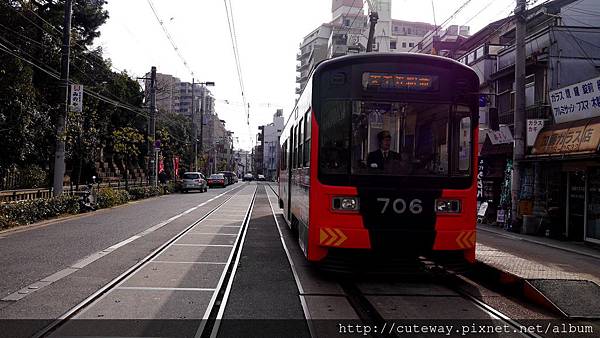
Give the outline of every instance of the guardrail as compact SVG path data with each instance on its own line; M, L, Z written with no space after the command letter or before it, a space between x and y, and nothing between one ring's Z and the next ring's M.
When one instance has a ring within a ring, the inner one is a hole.
M42 188L36 188L34 189L4 190L0 190L0 204L3 203L32 200L43 198L48 198L52 197L52 189ZM149 186L150 184L144 181L130 182L126 185L124 181L117 181L113 182L99 183L93 185L95 189L105 188L122 189L134 187L140 187ZM85 184L78 187L74 186L67 186L63 187L64 193L69 195L76 194L81 191L82 188L85 188Z

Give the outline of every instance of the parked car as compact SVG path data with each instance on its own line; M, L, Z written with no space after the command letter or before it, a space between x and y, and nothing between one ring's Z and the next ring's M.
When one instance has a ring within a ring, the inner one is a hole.
M226 179L226 185L228 185L233 184L237 182L237 177L233 172L227 171L223 171L218 173L219 174L223 174Z
M207 182L203 174L199 172L186 172L183 174L182 191L185 193L191 190L198 190L201 192L206 192L208 189Z
M253 181L254 178L252 174L250 173L248 173L244 175L242 179L244 181Z
M260 174L259 173L257 180L260 181L264 181L266 180L264 175Z
M212 174L208 179L208 185L211 189L218 186L222 187L226 187L227 185L227 181L226 177L222 174Z

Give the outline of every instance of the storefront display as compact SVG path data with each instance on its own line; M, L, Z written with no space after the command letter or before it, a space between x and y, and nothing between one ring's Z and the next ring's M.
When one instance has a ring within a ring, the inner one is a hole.
M588 193L587 214L587 218L585 236L586 236L585 240L588 241L600 244L600 168L594 168L589 171L588 180Z

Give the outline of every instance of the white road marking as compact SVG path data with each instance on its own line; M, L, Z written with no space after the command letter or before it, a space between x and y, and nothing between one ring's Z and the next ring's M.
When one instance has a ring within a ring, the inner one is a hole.
M179 218L221 197L232 190L231 189L216 196L185 211L153 226L131 237L101 251L94 253L74 263L69 267L44 278L17 291L1 299L3 301L17 301L40 289L57 281L81 269L106 255L111 252L161 228ZM1 239L5 237L0 237Z

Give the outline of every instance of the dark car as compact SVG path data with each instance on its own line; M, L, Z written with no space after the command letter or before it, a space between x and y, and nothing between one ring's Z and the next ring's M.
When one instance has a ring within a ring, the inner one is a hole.
M208 186L211 188L218 186L221 187L226 187L227 185L227 181L226 177L222 174L212 174L208 179Z

